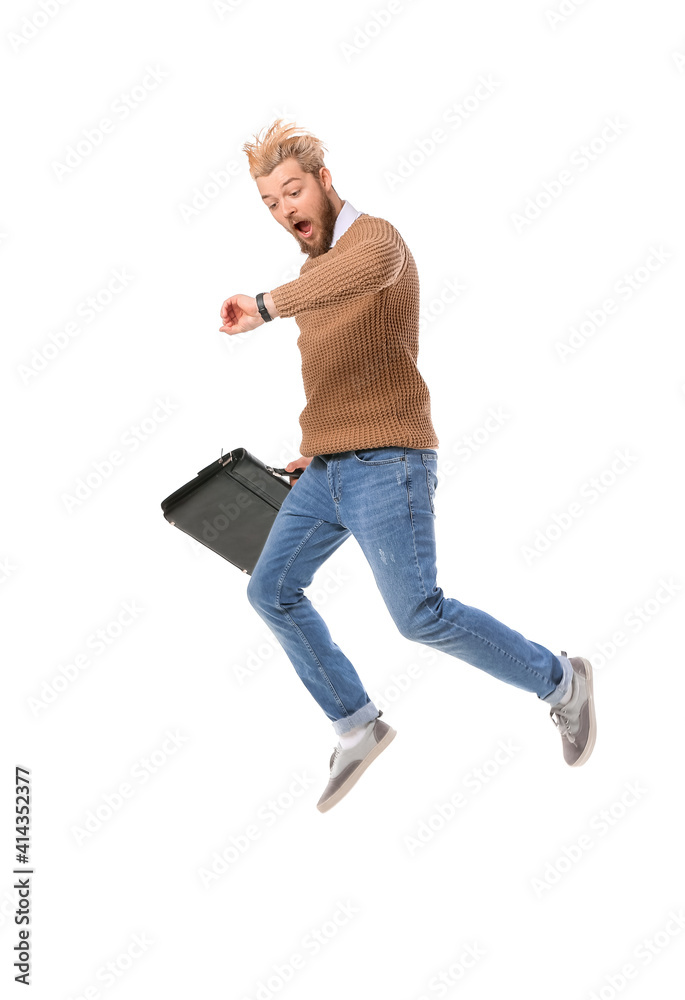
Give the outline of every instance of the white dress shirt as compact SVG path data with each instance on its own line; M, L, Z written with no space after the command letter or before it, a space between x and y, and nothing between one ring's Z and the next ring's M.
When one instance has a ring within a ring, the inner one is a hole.
M355 209L347 199L343 204L335 222L331 246L333 246L336 242L356 219L363 213Z

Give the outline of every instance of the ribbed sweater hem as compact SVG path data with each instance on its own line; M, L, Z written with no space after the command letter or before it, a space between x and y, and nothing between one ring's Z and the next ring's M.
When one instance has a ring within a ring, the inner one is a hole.
M350 451L386 447L405 447L415 449L438 449L439 441L431 422L419 419L413 422L411 431L405 431L399 426L390 433L386 430L376 434L370 433L368 428L355 433L344 432L336 435L304 435L301 444L301 454L307 458L315 455L334 454Z

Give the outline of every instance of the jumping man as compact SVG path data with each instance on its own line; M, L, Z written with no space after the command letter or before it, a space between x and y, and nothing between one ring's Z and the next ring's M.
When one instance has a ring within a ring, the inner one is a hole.
M265 208L295 238L306 257L298 278L254 297L237 293L221 305L222 332L232 335L254 329L279 317L296 317L306 405L300 416L302 455L285 467L288 472L303 470L280 508L247 587L247 599L278 640L304 684L329 719L339 740L329 761L330 778L316 807L323 813L340 800L396 735L369 697L355 668L332 638L325 623L303 592L312 582L316 570L353 534L369 563L388 610L402 636L458 658L507 683L534 693L546 706L561 735L565 762L572 767L584 764L593 750L596 732L591 665L587 658L557 655L477 609L445 596L436 581L435 500L439 440L432 424L429 391L417 367L419 316L419 281L414 258L399 232L386 220L360 211L339 198L323 160L324 145L313 135L277 119L262 138L243 147Z

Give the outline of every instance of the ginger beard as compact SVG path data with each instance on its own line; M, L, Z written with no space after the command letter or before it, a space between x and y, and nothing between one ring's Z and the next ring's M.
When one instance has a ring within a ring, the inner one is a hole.
M303 221L299 224L291 222L289 226L292 233L300 246L301 251L311 257L316 257L327 252L331 247L335 223L337 215L333 205L326 193L324 187L319 187L319 203L311 218L295 216ZM305 223L309 223L311 227L311 235L306 237L301 234L300 229L309 230Z

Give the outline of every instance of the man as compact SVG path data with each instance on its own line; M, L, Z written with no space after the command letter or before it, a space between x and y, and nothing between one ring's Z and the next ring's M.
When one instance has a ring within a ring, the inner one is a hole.
M316 807L325 812L339 801L396 735L371 701L355 669L332 638L324 621L303 592L322 563L352 534L359 542L392 618L403 636L460 658L499 679L536 694L548 707L562 738L564 758L571 767L585 763L593 749L596 734L591 665L587 658L556 655L481 611L446 597L437 583L434 524L438 440L431 419L429 390L418 370L419 282L414 258L399 232L387 220L358 211L338 196L323 160L323 146L317 138L277 119L262 138L243 147L263 203L276 221L294 236L306 258L298 278L257 296L233 295L221 305L222 331L231 335L256 328L278 317L296 317L306 404L300 416L302 456L286 465L287 472L304 469L281 506L247 588L248 600L276 636L308 690L331 721L339 741L329 761L330 778Z

